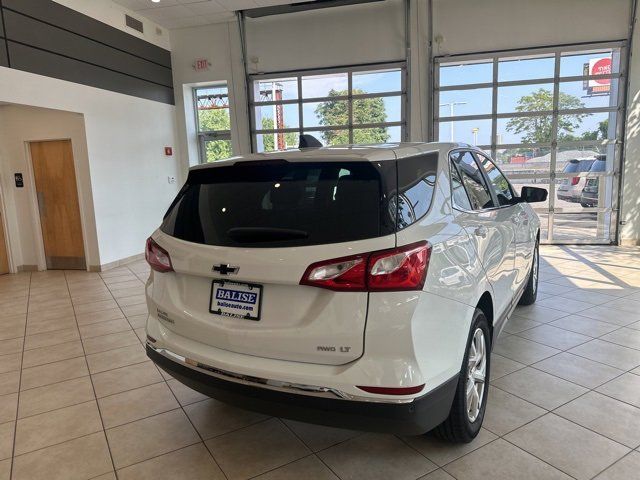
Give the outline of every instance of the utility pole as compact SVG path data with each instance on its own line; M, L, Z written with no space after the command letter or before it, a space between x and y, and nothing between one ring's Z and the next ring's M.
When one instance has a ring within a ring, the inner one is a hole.
M455 102L450 102L442 104L440 104L440 107L449 106L450 108L450 117L454 117L454 109L456 105L464 105L468 103L469 102L457 102L453 101ZM455 142L454 133L454 124L452 120L450 128L450 134L451 132L450 138L451 142Z

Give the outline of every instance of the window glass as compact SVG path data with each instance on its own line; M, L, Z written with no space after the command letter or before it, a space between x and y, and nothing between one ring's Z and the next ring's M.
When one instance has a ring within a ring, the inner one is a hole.
M444 64L441 64L439 70L439 86L449 86L492 82L493 78L493 60L487 61L481 61L477 63L468 62Z
M492 198L474 156L468 151L461 151L452 154L452 160L457 167L462 177L463 183L469 196L471 204L474 210L490 208L494 206Z
M399 194L397 198L398 208L397 230L401 230L416 222L426 214L431 204L436 179L437 159L437 154L429 154L429 155L398 160L398 187Z
M510 205L514 197L511 187L507 179L489 158L478 154L478 158L483 168L489 179L492 188L500 205L503 206Z
M193 170L189 174L187 182L165 216L161 230L167 234L186 241L211 245L249 247L287 247L352 241L390 234L395 230L395 219L384 201L396 190L395 162L383 162L379 165L369 162L280 162L275 160L267 165L244 164L240 162L235 165Z
M393 70L387 70L364 72L353 72L352 85L354 91L359 90L370 93L375 93L401 91L402 89L402 80L401 71L397 69Z
M193 90L197 123L200 159L201 163L211 162L229 157L233 155L231 143L229 98L227 85L214 85L206 87L197 88Z
M450 162L451 182L452 195L454 204L459 207L468 210L472 209L469 199L459 175L458 171L453 162Z

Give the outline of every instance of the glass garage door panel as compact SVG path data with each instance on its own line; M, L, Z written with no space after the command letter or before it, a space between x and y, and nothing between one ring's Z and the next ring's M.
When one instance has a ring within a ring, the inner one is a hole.
M454 141L474 144L489 152L519 193L524 186L543 187L549 191L547 201L531 205L541 218L541 240L551 243L612 243L616 238L621 137L620 106L625 83L622 59L625 43L619 42L606 45L558 48L554 51L507 53L461 56L436 59L434 137L442 141Z

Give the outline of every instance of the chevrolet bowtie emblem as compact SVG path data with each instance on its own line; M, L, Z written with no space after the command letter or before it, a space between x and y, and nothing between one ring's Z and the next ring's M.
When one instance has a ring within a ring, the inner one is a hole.
M222 264L218 265L214 265L212 269L212 271L217 272L223 275L237 274L239 270L239 267L235 266L231 266L227 264Z

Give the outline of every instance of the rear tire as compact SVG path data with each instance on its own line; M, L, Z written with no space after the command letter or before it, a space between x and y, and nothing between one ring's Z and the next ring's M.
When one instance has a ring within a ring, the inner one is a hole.
M476 308L471 325L470 333L454 399L448 418L434 430L435 435L444 440L454 443L469 443L478 435L483 421L487 402L490 373L491 336L488 321L482 310Z
M529 277L524 292L519 300L518 304L524 306L533 304L537 300L539 269L539 242L536 240L533 256L532 265L530 270Z

